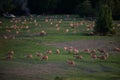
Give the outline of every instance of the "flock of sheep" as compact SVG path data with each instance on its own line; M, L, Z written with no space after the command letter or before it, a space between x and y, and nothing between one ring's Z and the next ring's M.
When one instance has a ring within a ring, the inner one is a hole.
M40 24L38 21L38 19L36 19L32 16L29 18L27 18L23 16L21 19L21 17L19 18L13 18L9 20L9 21L11 25L2 26L5 24L3 21L0 21L0 27L2 28L6 28L5 32L7 32L1 36L3 37L1 38L8 39L14 39L18 36L23 32L23 30L27 32L26 34L29 34L31 31L31 26L29 25L34 25L36 27L40 27L45 25ZM94 21L88 21L82 20L80 21L69 21L71 22L66 25L69 26L65 29L65 33L72 32L76 34L77 32L78 27L84 25L86 25L86 29L84 30L89 31L91 30L91 32L88 34L95 34L92 32L93 26L94 28ZM64 23L63 22L63 19L52 19L47 17L45 18L41 21L45 22L45 24L51 25L55 26L55 30L59 32L61 29L60 24ZM42 30L38 33L37 33L38 35L43 36L47 34L48 33L44 30ZM42 17L37 16L37 18L41 19L40 18ZM67 18L66 16L66 21L68 17L69 20L69 15Z
M56 49L56 51L54 52L51 50L47 50L44 54L42 53L37 52L34 56L38 57L38 59L39 57L41 61L46 60L48 60L49 56L50 55L54 53L57 55L59 55L63 53L63 51L67 52L69 54L74 54L72 55L73 57L73 59L71 59L67 58L69 59L66 59L68 64L75 65L75 61L73 60L74 59L76 59L82 60L84 58L84 54L80 54L82 53L80 52L89 54L89 58L90 57L95 60L99 59L100 60L107 60L109 57L109 53L104 49L95 49L91 50L89 49L85 49L82 51L81 52L77 49L71 46L69 47L64 46L66 47L62 47L64 48L60 51L60 49ZM13 52L12 50L8 52L6 56L6 59L9 60L13 60L14 58L14 50ZM28 54L24 56L24 58L31 59L35 58L33 56L33 54ZM120 48L114 48L114 51L120 52Z
M6 27L6 33L11 33L13 29L15 32L15 34L13 35L4 34L3 37L4 39L8 39L10 38L15 39L16 37L16 35L21 34L19 33L23 30L21 29L25 29L28 34L30 31L30 26L26 25L28 24L32 24L32 23L36 26L40 26L42 25L38 23L36 19L34 19L31 15L31 18L27 19L24 16L21 20L21 18L14 18L9 21L13 24L15 24L8 27ZM83 52L88 53L90 57L94 59L107 60L109 57L109 53L104 49L99 49L95 50L97 49L92 50L88 49L84 49ZM94 21L93 21L89 24L87 23L89 22L87 22L83 20L84 21L76 22L71 22L68 24L69 26L73 31L73 33L77 33L77 27L81 26L86 24L86 28L85 30L89 31L89 30L93 31L92 30L94 26ZM71 46L69 47L64 47L63 50L68 52L69 53L73 53L73 58L77 59L81 59L80 60L84 58L84 55L81 55L79 50ZM48 60L49 56L49 55L53 53L52 50L47 50L45 54L40 53L36 53L36 56L40 58L40 60ZM14 57L14 51L9 51L7 54L6 59L8 60L12 60ZM60 31L60 27L59 24L61 24L63 20L61 19L57 21L59 22L55 24L56 28L56 31ZM44 36L48 33L44 30L41 30L39 33L40 36ZM50 22L50 24L53 24L53 20L51 19L45 18L44 21L46 23ZM67 63L70 64L74 65L75 64L74 60L68 59L67 58ZM25 58L29 58L29 59L33 58L33 55L32 54L29 54L25 55ZM56 49L55 53L59 55L60 54L63 52L59 50L61 49ZM113 50L120 52L120 48L117 47ZM71 30L68 28L66 28L65 32L67 33ZM0 22L0 26L2 26L3 22L1 20ZM16 24L21 24L24 26L19 26ZM90 33L88 34L95 34L92 32ZM99 51L100 55L97 54Z

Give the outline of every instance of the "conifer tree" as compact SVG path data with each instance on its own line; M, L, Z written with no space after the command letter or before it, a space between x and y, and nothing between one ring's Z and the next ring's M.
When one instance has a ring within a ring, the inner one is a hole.
M98 14L95 27L94 30L96 34L105 35L106 35L111 32L112 28L113 30L112 25L112 13L111 9L108 5L104 4L102 5L101 5L99 9L100 9L98 13Z

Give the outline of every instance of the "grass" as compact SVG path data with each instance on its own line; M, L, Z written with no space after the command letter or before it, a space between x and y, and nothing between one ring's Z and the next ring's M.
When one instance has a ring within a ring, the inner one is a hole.
M91 32L93 30L87 31L86 30L87 24L91 24L93 22L89 21L85 21L84 25L77 27L77 32L75 35L73 32L74 28L73 30L69 25L71 23L77 23L82 22L80 21L84 19L74 20L72 20L73 16L71 16L71 20L63 20L67 17L66 16L62 16L63 21L60 23L58 22L62 19L58 15L58 18L52 20L47 22L44 21L45 18L46 20L46 16L36 16L30 18L30 17L19 17L14 20L20 20L22 21L16 23L14 22L10 22L11 19L1 18L0 19L2 22L0 25L0 78L4 80L109 80L119 80L120 71L119 66L120 68L120 61L119 63L120 58L120 54L116 52L110 52L111 54L107 61L98 60L94 60L86 53L82 52L78 53L84 56L83 60L78 60L74 58L72 53L69 53L60 48L61 54L57 55L55 52L57 48L56 47L45 45L47 44L64 42L82 40L103 40L114 41L119 43L120 39L118 36L120 34L113 36L89 36L87 33ZM53 53L49 55L48 54L49 58L47 61L42 61L36 56L36 52L40 52L44 54L45 54L48 49L52 50L54 52ZM6 56L8 51L9 51L12 50L15 52L14 55L14 60L10 61L4 59ZM47 35L45 36L39 36L39 32L44 29L47 33ZM75 65L68 65L67 62L68 59L71 59L75 61ZM30 53L33 55L33 59L26 59L25 56L26 55ZM60 28L60 31L56 31L56 24L58 24ZM14 28L10 27L14 25L17 25L17 29L12 29ZM66 28L67 29L71 30L67 33L65 32ZM4 35L8 36L8 39L4 39ZM15 39L11 39L13 38L10 36L15 36ZM11 32L7 32L6 30L11 30ZM16 31L19 31L19 34L16 34ZM27 29L26 26L30 26ZM31 32L26 32L29 30ZM23 28L19 27L23 26Z

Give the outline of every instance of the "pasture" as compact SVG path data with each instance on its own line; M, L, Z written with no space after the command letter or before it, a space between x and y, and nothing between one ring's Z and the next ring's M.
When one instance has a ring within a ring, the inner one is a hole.
M116 35L101 36L95 35L93 33L93 29L95 24L95 20L87 20L83 18L78 18L78 16L74 15L53 15L47 16L36 15L28 17L23 16L14 18L0 18L0 79L3 80L120 80L120 32L120 25L119 21L115 21L112 23L117 25L119 26L115 27L116 31ZM107 55L107 57L101 57L105 55Z

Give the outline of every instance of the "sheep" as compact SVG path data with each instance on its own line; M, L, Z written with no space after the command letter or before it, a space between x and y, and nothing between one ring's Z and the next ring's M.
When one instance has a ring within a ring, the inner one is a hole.
M79 52L79 50L75 48L74 49L73 48L74 54L78 54Z
M4 37L3 35L4 39L8 39L8 36L4 35Z
M2 24L2 21L0 21L0 24Z
M60 31L60 27L57 27L56 30L59 31Z
M13 55L7 55L6 59L9 60L13 60Z
M83 50L83 51L87 53L91 52L90 51L88 48Z
M68 50L68 47L65 46L64 49L65 51Z
M42 56L42 59L40 60L48 60L48 56L46 55Z
M94 53L89 54L91 55L91 58L96 59L97 59L97 55Z
M48 22L48 19L45 19L45 22Z
M19 34L19 31L17 29L16 34Z
M99 49L97 50L101 53L106 53L106 50L104 49Z
M66 33L69 32L69 29L66 29L65 33L66 31Z
M114 51L120 52L120 48L116 47L115 46Z
M14 51L13 52L12 50L8 52L6 59L8 60L12 60L13 59Z
M107 60L107 57L104 55L102 55L98 57L100 60Z
M90 35L94 35L96 33L92 32L87 33Z
M41 53L36 53L36 56L41 57L44 55Z
M51 54L52 52L52 50L47 50L46 52L47 54Z
M57 27L60 25L58 24L54 25Z
M91 50L90 53L96 54L96 50L94 49L95 50Z
M12 31L9 29L5 29L7 30L5 31L10 33Z
M25 32L29 33L31 31L29 29Z
M71 46L67 49L70 54L73 50L73 47Z
M58 48L56 51L56 54L60 54L60 50Z
M83 56L81 55L75 55L74 57L77 59L83 59Z
M75 62L72 60L67 60L67 63L71 65L75 65Z
M107 52L105 53L100 56L97 57L101 60L107 60L109 56L109 54Z
M54 22L49 23L52 25L53 23Z
M46 33L43 29L39 34L41 35L39 36L43 36L47 34Z
M33 55L31 54L27 54L25 57L29 59L32 59L33 57Z
M75 25L72 23L69 24L71 28L72 27Z
M12 50L8 52L8 55L14 55L14 51Z
M106 53L104 53L104 55L107 59L109 56L109 55L106 51Z

